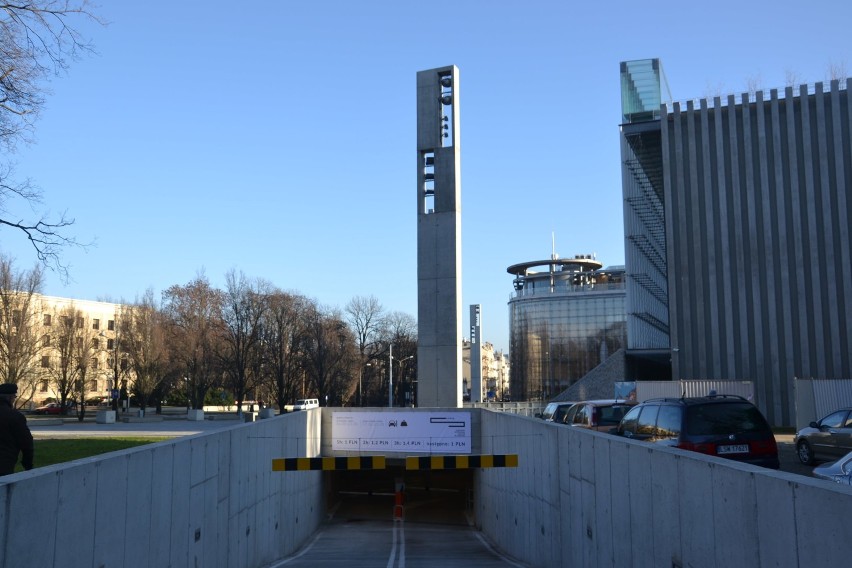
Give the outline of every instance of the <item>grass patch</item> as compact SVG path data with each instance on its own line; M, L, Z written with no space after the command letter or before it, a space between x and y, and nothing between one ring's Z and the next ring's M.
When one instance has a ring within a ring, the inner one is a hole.
M170 437L112 437L110 438L83 438L61 439L39 439L34 441L34 468L43 467L51 465L125 449L170 439ZM24 470L19 463L16 468L16 472Z

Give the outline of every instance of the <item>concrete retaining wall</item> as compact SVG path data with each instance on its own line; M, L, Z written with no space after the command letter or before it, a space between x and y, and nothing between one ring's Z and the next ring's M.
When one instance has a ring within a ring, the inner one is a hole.
M326 517L321 472L300 472L296 475L271 471L272 458L320 455L320 410L289 414L257 422L236 425L211 432L3 477L0 486L0 568L15 568L23 566L81 566L102 568L187 566L252 568L270 563L297 550Z
M478 470L475 500L476 524L506 552L533 566L585 567L590 566L684 567L759 566L845 566L852 553L847 524L852 505L852 488L817 480L597 433L503 413L481 411L483 453L519 453L519 468Z

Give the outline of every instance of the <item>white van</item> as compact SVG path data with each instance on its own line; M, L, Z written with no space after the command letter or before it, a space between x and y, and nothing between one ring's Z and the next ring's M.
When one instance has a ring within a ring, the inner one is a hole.
M297 399L294 405L293 409L294 411L305 410L319 407L319 401L315 397L310 399Z

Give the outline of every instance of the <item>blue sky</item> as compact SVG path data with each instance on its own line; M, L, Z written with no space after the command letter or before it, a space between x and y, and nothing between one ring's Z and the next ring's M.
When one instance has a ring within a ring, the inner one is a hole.
M174 284L186 284L202 270L215 286L224 286L224 274L232 268L340 309L354 296L376 296L387 310L416 314L416 207L415 84L417 71L453 64L460 68L463 283L464 330L470 303L483 305L483 339L508 350L508 301L513 290L508 265L550 257L552 232L560 257L592 253L605 265L624 264L624 249L618 127L620 115L619 61L660 57L675 101L759 88L785 87L788 75L809 83L827 79L831 65L852 73L852 2L829 0L815 10L800 2L721 2L686 6L668 2L460 1L448 3L393 1L260 1L243 5L215 0L133 2L104 0L97 11L110 25L79 25L97 46L98 55L74 62L67 75L55 79L32 144L15 155L19 176L29 176L42 188L48 208L75 217L74 236L94 246L65 252L74 281L67 285L48 272L45 293L82 299L133 300L151 286L157 293ZM24 267L36 262L22 236L3 228L0 243Z

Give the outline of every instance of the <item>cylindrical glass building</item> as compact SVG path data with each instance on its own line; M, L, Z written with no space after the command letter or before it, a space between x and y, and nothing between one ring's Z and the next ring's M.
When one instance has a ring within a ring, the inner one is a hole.
M605 267L590 255L578 255L573 258L560 259L554 254L552 259L521 263L508 267L507 272L514 275L514 295L509 302L510 322L510 386L512 401L549 400L570 386L616 351L626 346L625 266Z

